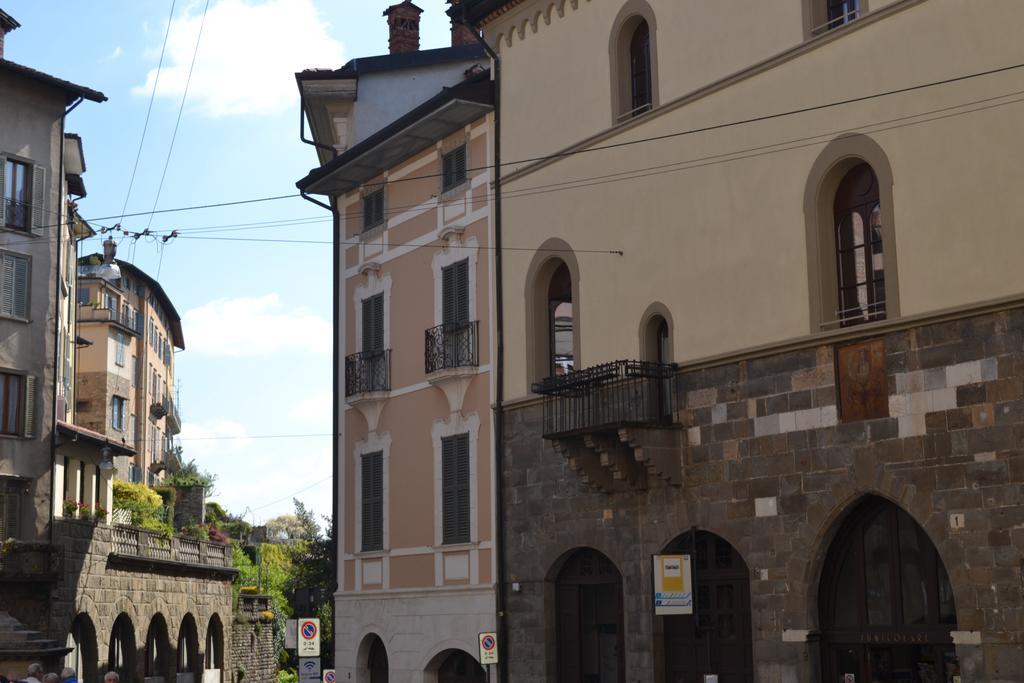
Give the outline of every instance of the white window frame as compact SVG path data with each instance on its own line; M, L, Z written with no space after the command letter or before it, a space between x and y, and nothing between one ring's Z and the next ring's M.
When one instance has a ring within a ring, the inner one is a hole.
M434 545L436 550L449 551L453 548L464 547L479 543L478 515L478 480L477 463L479 455L478 443L479 439L480 421L479 415L475 413L465 416L460 413L453 413L448 420L436 420L433 424L431 432L434 464L434 480L435 536ZM443 478L442 455L442 438L460 435L469 434L470 507L470 539L468 544L443 544Z

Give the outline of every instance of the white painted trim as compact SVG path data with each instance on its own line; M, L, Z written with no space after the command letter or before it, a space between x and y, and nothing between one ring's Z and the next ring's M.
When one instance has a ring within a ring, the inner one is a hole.
M387 433L379 434L375 432L368 434L366 439L355 442L353 449L355 476L355 483L353 490L355 519L354 540L354 549L361 548L361 533L362 521L361 495L362 483L361 458L364 454L382 451L382 524L383 552L372 555L373 560L380 556L382 560L383 587L388 588L389 567L387 550L390 546L389 521L390 515L389 507L390 501L389 489L391 434ZM362 559L372 556L366 553L344 558L356 560L356 570L354 591L362 591Z
M396 548L392 548L385 551L375 551L363 553L359 552L353 553L344 553L340 556L342 560L350 560L363 559L387 556L394 557L406 557L430 555L435 554L436 547L432 546L413 546L415 547ZM443 547L446 551L451 550L465 549L470 550L474 549L489 550L493 547L491 541L486 541L475 544L464 544L448 546Z
M452 248L447 246L443 249L436 251L432 260L432 266L434 282L434 325L440 325L443 321L443 281L442 272L444 268L464 260L468 260L469 316L470 321L478 320L477 315L476 287L477 281L477 265L479 250L479 244L475 236L463 242L460 238L453 236L451 244Z

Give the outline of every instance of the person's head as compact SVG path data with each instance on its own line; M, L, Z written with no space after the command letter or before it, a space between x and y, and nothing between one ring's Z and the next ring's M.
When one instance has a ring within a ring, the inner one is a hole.
M43 678L44 671L43 667L41 663L36 662L30 664L27 669L27 676L32 677L39 679Z
M66 667L61 670L60 678L62 681L70 679L74 679L76 677L76 673L74 669L70 667Z
M46 674L42 679L43 683L60 683L60 677L57 673L51 672Z
M103 679L104 683L119 683L119 674L115 671L109 671L105 674Z

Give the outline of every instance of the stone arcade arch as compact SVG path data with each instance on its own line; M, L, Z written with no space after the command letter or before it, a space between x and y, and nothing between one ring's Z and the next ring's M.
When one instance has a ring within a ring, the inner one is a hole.
M436 679L438 683L485 683L487 675L483 668L471 654L459 649L449 649L438 654L433 661L437 662L436 669Z
M360 683L388 683L389 677L389 660L386 647L381 637L372 632L364 637L357 651L357 660L358 664L357 679Z
M113 624L109 644L106 669L116 671L119 675L122 683L131 683L137 680L135 630L130 616L123 612L118 615Z
M73 668L81 681L93 681L97 679L98 648L95 627L89 615L83 612L78 614L73 620L68 634L67 645L71 650L65 657L65 666Z
M703 674L717 674L719 683L744 683L754 680L749 570L743 559L729 542L709 531L699 530L680 535L666 546L663 552L667 554L690 554L695 584L695 615L656 617L655 633L662 632L665 681L671 683L703 680Z
M204 656L204 670L203 683L218 683L223 679L224 661L224 640L223 625L218 614L213 614L210 619L207 626L206 641Z
M195 619L191 613L187 613L183 618L179 630L177 644L177 683L196 683L197 674L201 665L199 659L198 632Z
M171 678L171 665L173 660L166 621L162 614L158 612L152 616L148 629L145 642L144 676L147 683L169 682Z
M593 681L625 683L623 598L622 593L622 575L611 560L593 548L579 548L567 554L558 572L555 582L555 603L557 679L560 683L587 683Z
M853 674L857 681L885 680L946 681L961 673L950 633L957 629L954 595L946 568L924 529L902 508L878 496L866 496L852 506L833 539L823 566L818 598L823 680L843 680L844 674Z

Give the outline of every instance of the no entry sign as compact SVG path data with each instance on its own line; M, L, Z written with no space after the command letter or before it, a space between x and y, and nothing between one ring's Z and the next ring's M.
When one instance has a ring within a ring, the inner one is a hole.
M298 644L297 653L299 657L312 657L319 656L320 652L320 628L319 619L312 618L298 619Z

